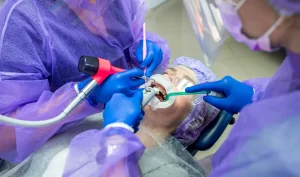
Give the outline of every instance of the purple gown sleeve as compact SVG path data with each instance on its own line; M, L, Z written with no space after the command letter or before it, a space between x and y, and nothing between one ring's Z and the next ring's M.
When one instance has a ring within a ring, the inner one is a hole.
M131 132L127 129L115 127L109 127L111 128L106 128L101 131L95 130L90 130L80 134L73 139L70 146L68 157L64 172L64 177L80 177L84 176L95 177L112 177L116 176L123 177L139 177L140 173L138 165L138 162L143 153L145 148L136 135ZM78 154L80 154L80 158L78 158Z
M64 108L77 94L74 88L74 84L70 82L55 90L50 89L51 79L54 79L51 75L52 69L55 65L50 59L52 54L46 50L49 44L49 34L43 30L41 26L34 23L39 19L33 19L25 14L16 9L12 14L6 26L1 24L4 20L0 21L0 30L7 31L1 36L0 45L0 114L24 120L43 120L51 118L59 114ZM6 125L0 123L0 158L10 161L14 163L18 163L22 161L38 148L58 131L71 125L76 123L87 116L99 112L99 109L91 106L86 101L72 113L69 115L65 121L54 125L42 128L30 128L14 127ZM4 17L8 14L9 8L3 8L0 14L0 20ZM70 122L72 124L65 124Z
M253 103L254 102L258 102L257 101L261 100L263 94L269 82L270 78L257 78L253 79L250 79L243 82L244 83L250 86L254 89L254 94L252 98Z
M76 95L77 93L74 88L74 83L68 83L53 93L47 89L47 81L41 81L37 80L35 81L0 81L1 86L2 86L0 98L8 98L12 100L15 100L12 105L14 106L20 106L13 111L4 115L23 120L45 120L54 117L59 114ZM74 110L65 120L56 124L45 127L37 128L28 128L7 126L0 123L0 157L14 163L18 163L22 161L38 148L62 128L64 126L71 126L67 123L75 124L82 119L92 114L99 112L97 108L90 106L88 102L84 101L81 105ZM1 112L3 115L3 107L1 104Z
M246 107L241 113L238 120L231 131L229 135L218 151L214 155L212 160L213 170L209 177L252 177L256 176L267 177L284 177L282 176L296 177L300 176L299 166L300 162L299 156L300 144L299 138L300 112L299 106L300 92L287 93L272 98L264 99Z

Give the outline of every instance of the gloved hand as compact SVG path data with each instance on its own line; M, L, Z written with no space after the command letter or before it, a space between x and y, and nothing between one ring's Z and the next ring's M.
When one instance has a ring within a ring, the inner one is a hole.
M113 94L118 93L122 93L128 96L131 96L135 94L137 90L136 89L140 86L145 83L144 79L139 79L135 77L142 77L144 74L142 70L135 68L130 70L112 75L107 78L106 80L96 87L92 93L88 98L89 101L91 105L96 105L94 104L100 103L104 104L108 102L111 98ZM79 83L78 84L78 89L81 91L88 83L91 79L92 78L89 78Z
M218 108L219 109L224 110L232 114L240 112L244 106L245 106L252 103L252 99L254 92L253 88L245 84L240 82L229 76L225 76L222 80L214 82L210 82L202 84L197 85L192 87L186 88L186 92L196 92L200 91L209 90L219 92L224 94L227 96L224 98L219 98L212 96L206 96L202 99L208 103Z
M133 97L128 97L123 94L114 94L110 101L107 103L104 112L103 117L104 115L104 126L106 126L113 123L120 122L124 123L130 126L136 130L138 126L144 115L141 104L142 104L143 96L142 90L140 89L135 93Z
M161 63L163 58L163 54L162 50L158 45L153 42L148 40L146 41L147 47L147 54L145 59L143 62L143 40L141 40L138 47L137 48L135 53L139 63L141 63L141 68L143 69L147 67L146 74L147 77L150 77L155 70L160 64Z

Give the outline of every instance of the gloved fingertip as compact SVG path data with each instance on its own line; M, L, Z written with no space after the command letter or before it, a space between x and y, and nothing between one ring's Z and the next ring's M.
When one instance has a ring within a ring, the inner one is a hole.
M145 75L146 75L147 78L150 78L153 72L152 70L147 70Z
M143 60L141 63L141 68L144 68L148 66L152 61L152 60L149 56L148 54L147 54L145 59L141 59Z
M191 86L193 87L189 87L184 90L189 93L194 92L198 91L197 90L197 87L195 86Z
M122 77L132 79L136 79L136 77L141 77L145 74L144 73L141 69L137 68L132 68L134 69L131 69L125 72L119 74L122 74Z
M224 98L220 98L213 96L207 96L203 97L204 101L219 109L226 109L228 104L228 99Z
M216 97L210 96L205 96L204 95L203 100L208 103L213 103L215 98Z
M144 71L142 69L136 68L137 70L136 75L137 73L138 78L140 75L140 77L144 76Z
M133 73L132 77L136 77L143 76L144 73L142 69L137 68L133 68L135 69L132 69L132 75Z
M191 91L191 87L187 87L185 90L185 92L186 92L190 93Z

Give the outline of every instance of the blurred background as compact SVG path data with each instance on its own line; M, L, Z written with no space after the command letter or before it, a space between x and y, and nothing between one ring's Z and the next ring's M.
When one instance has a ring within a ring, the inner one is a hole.
M204 60L199 43L197 39L197 34L193 28L189 15L183 2L183 0L146 0L147 6L149 10L146 17L147 30L159 34L166 40L167 40L171 49L171 61L180 56L186 56L201 60L202 62ZM229 75L241 81L253 78L269 77L273 75L284 59L284 52L279 52L271 54L260 52L252 52L248 47L243 44L238 43L230 37L225 41L225 45L220 48L220 52L215 62L211 67L211 68L220 79L227 75ZM217 150L230 132L231 126L228 127L221 138L213 148L206 152L198 152L195 158L200 159L213 153ZM197 1L201 0L189 0L189 2ZM193 23L197 23L194 20Z

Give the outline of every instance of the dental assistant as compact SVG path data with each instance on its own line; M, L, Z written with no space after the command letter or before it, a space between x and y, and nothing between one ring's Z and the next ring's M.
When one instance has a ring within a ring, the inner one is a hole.
M281 47L286 49L287 56L278 70L272 78L265 78L248 80L242 83L229 76L226 77L219 81L197 85L186 89L187 92L195 92L205 90L212 90L224 93L227 97L219 98L208 96L204 97L204 100L218 108L233 113L240 113L239 119L233 128L228 138L216 153L213 158L213 168L212 177L227 177L241 176L245 177L262 176L270 176L274 177L285 176L300 176L300 168L299 170L300 139L298 135L300 124L300 14L300 1L284 0L216 0L225 27L237 41L245 44L254 51L262 51L271 52Z
M135 78L145 75L142 69L147 68L146 73L148 78L158 66L168 63L169 51L167 43L157 35L147 32L147 57L143 61L142 54L142 40L144 16L146 10L144 0L118 0L114 1L92 0L42 0L6 0L1 9L0 16L0 114L18 119L33 120L44 120L58 115L85 85L90 78L78 71L77 66L80 57L84 55L99 57L109 60L113 66L129 70L110 77L97 87L85 102L78 107L63 122L43 128L28 128L8 126L0 123L0 158L15 163L19 163L25 159L56 133L62 132L79 123L87 116L100 112L114 93L122 93L128 96L134 95L136 90L145 80Z

